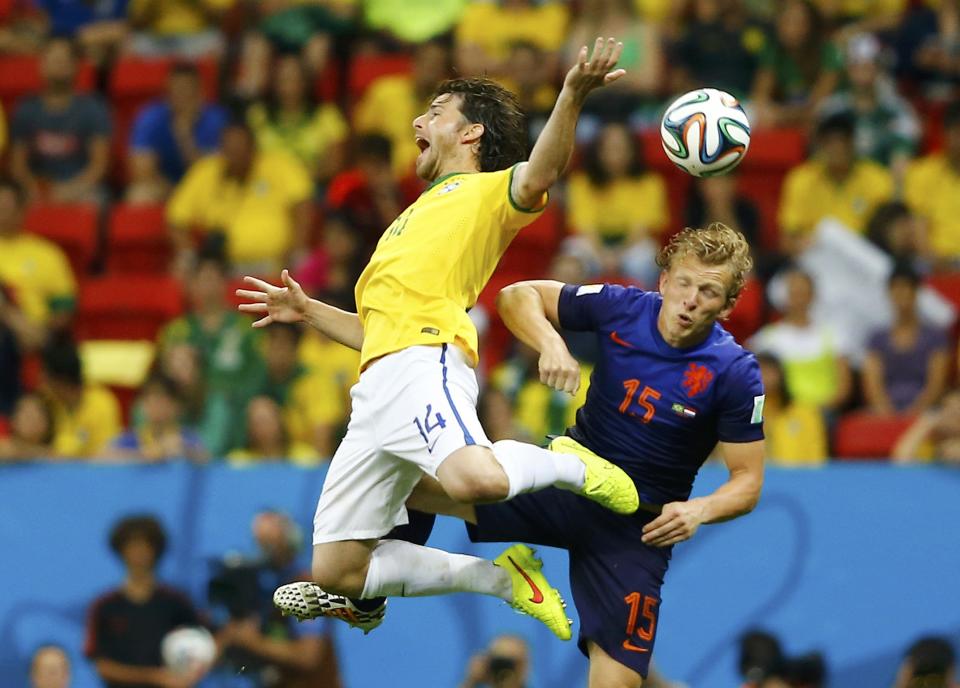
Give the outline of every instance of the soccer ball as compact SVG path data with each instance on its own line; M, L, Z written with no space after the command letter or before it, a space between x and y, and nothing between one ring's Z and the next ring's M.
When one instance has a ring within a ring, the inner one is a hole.
M736 98L726 92L711 88L702 88L687 93L674 101L667 109L662 119L660 130L663 149L670 160L686 172L697 177L706 177L725 173L736 167L745 155L750 141L750 125L745 113Z
M161 655L167 668L177 674L187 674L195 671L206 670L212 665L216 657L216 643L209 631L201 627L183 627L174 630L165 635L161 643Z

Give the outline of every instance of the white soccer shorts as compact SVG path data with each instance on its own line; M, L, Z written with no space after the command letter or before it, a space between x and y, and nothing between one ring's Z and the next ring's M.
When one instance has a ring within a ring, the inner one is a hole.
M408 523L405 502L424 473L433 477L442 461L455 451L469 445L491 446L477 418L478 385L475 371L469 366L467 356L455 345L410 347L379 359L364 371L351 391L352 410L347 433L334 455L325 480L314 518L314 544L347 540L380 538L396 526Z

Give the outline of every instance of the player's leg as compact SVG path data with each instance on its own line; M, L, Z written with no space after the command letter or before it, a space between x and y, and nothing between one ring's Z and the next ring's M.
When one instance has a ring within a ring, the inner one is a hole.
M659 623L660 593L669 558L669 550L646 546L641 541L642 527L652 516L621 517L590 503L578 522L584 529L581 546L570 552L570 580L574 601L580 617L579 648L591 660L589 688L633 688L646 679Z
M640 688L643 684L643 679L639 673L629 668L611 657L593 641L588 641L587 646L589 661L588 688Z
M437 478L451 498L462 503L487 503L499 501L552 486L578 493L620 513L633 513L640 502L633 481L620 469L601 458L572 444L561 444L558 452L532 445L508 440L491 444L487 439L476 415L478 391L475 373L458 347L445 345L441 347L417 347L422 375L421 383L406 393L401 411L405 415L393 435L386 438L383 448L421 466L424 472Z
M414 489L407 501L408 514L419 513L424 516L445 515L454 517L470 523L476 523L476 507L472 504L466 504L453 500L437 479L424 475ZM410 542L415 541L408 537L404 537L404 533L399 526L389 537ZM421 535L417 532L414 536Z

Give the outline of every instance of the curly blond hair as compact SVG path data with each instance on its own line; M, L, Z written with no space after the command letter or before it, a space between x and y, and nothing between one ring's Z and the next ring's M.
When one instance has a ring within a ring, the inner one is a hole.
M693 256L706 265L726 265L731 270L732 280L727 293L728 304L735 302L744 286L746 276L753 267L749 244L741 233L719 222L713 222L705 229L687 228L673 236L667 245L661 249L657 257L657 265L663 270L669 270L675 260Z

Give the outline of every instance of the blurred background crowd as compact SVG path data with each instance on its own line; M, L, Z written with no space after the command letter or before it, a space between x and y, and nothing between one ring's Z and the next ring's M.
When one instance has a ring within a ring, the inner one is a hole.
M528 114L529 138L535 141L577 48L598 34L620 36L627 77L586 102L574 164L543 217L516 240L473 313L483 339L483 413L491 438L537 438L570 425L579 402L537 385L536 357L511 340L491 305L498 288L517 279L550 277L570 282L609 280L656 287L655 251L675 230L720 220L743 231L754 247L756 271L727 327L761 357L767 392L769 455L773 462L816 465L830 456L957 460L960 456L960 394L953 391L957 370L955 307L960 301L960 4L952 0L599 0L559 1L223 0L6 0L0 3L0 137L4 174L0 186L0 457L148 461L185 456L197 460L320 462L331 455L349 414L348 389L356 377L356 355L300 327L273 327L258 333L235 310L233 291L243 273L275 278L284 265L317 297L351 310L353 284L383 229L425 186L411 172L416 153L411 124L440 80L455 75L489 75L514 89ZM739 173L697 181L671 168L659 149L657 126L664 105L684 90L705 85L727 89L742 100L753 124L752 148ZM594 352L590 340L570 339L588 377Z
M960 430L956 310L960 300L960 1L950 0L0 0L0 460L157 462L178 458L249 465L270 461L318 466L330 457L345 427L359 356L310 330L287 324L254 331L232 295L244 273L275 280L284 266L316 297L352 311L354 282L384 228L426 186L413 175L412 119L424 110L438 81L453 76L487 75L513 88L528 115L529 140L536 140L576 51L598 34L620 37L627 76L586 102L572 168L541 217L517 238L471 315L482 335L482 419L490 437L539 440L572 424L592 367L596 343L570 333L567 343L583 365L584 384L575 399L539 385L536 355L511 339L492 306L497 290L515 280L547 277L573 283L603 280L656 288L655 252L676 230L720 220L746 234L754 248L755 270L727 328L759 356L766 388L768 456L780 465L818 465L830 457L959 462ZM697 181L672 168L659 148L658 118L672 98L701 85L722 88L739 97L753 124L751 151L735 174ZM92 606L88 652L110 676L141 646L118 630L148 600L160 600L152 571L166 543L160 524L146 517L119 524L109 542L127 567L122 592ZM265 624L221 623L221 643L239 653L336 677L323 628L269 633ZM759 634L743 640L766 658L742 667L749 686L818 685L816 660L784 660L774 639ZM522 686L527 660L517 639L505 638L465 669L464 685ZM232 583L264 590L292 574L289 523L270 511L254 520L254 537L273 579ZM904 688L920 664L948 685L953 657L940 640L928 639L912 648L901 677ZM68 658L55 647L44 647L32 661L36 688L63 688ZM197 618L189 602L169 590L160 606L168 626ZM153 685L189 685L167 676Z

